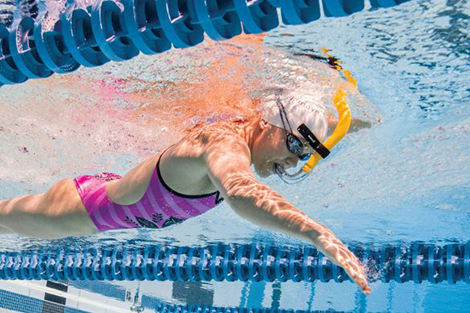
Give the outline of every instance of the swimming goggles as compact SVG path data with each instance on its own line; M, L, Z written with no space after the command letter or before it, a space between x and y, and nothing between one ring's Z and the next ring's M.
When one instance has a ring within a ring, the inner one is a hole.
M301 160L306 161L311 157L312 153L304 153L305 148L302 142L293 132L284 107L281 102L279 97L277 94L276 99L276 103L279 109L280 113L281 121L283 125L283 129L286 131L286 141L287 149ZM290 131L287 131L286 124L288 125Z
M288 150L295 155L302 161L306 161L310 158L312 154L310 153L303 153L304 149L304 145L299 138L292 133L287 133L286 137L286 142Z
M278 96L276 102L280 111L281 118L284 128L287 132L286 124L288 125L290 132L288 132L286 144L288 149L302 160L307 159L306 162L298 172L291 174L280 164L276 163L273 169L279 177L285 182L289 184L294 184L306 179L313 169L322 158L326 158L330 153L331 149L345 136L349 129L351 120L351 113L346 101L347 92L344 91L344 86L341 86L336 92L333 97L333 101L337 110L339 116L337 125L332 135L323 144L304 123L298 126L297 130L312 148L316 152L310 155L303 153L304 149L304 145L297 136L294 135L285 110Z

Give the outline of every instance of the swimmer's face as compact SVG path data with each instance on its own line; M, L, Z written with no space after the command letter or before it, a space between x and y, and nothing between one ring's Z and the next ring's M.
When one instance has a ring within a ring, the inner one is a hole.
M286 144L286 131L283 129L272 125L266 122L261 120L260 125L261 131L258 137L254 141L252 155L253 164L258 175L262 177L267 177L273 174L275 174L274 169L275 164L277 163L281 165L286 169L296 167L299 160L298 156L289 151ZM303 145L307 147L306 142L302 139Z

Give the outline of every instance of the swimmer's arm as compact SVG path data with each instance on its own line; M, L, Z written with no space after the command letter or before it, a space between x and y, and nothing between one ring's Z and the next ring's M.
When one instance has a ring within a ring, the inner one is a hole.
M314 244L318 249L332 261L345 269L348 274L361 288L364 293L369 294L370 290L361 265L351 251L335 236L331 230L299 210L270 188L257 180L250 169L250 154L246 146L236 144L230 144L226 142L225 145L220 144L209 148L205 155L209 171L209 176L232 209L240 216L260 226L285 233Z

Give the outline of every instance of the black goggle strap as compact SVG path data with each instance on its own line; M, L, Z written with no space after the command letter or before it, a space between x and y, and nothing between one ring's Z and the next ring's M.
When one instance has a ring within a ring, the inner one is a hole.
M297 129L299 132L309 144L323 159L327 157L330 153L330 152L316 137L311 131L305 124L301 124Z
M276 103L279 109L282 123L283 125L283 127L286 131L286 122L289 127L290 131L290 133L293 133L291 126L287 118L287 114L284 107L281 102L279 95L277 95L276 98ZM285 122L284 120L285 117Z

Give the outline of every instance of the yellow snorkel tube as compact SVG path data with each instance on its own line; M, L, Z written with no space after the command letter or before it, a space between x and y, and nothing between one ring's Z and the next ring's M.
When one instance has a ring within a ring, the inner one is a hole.
M299 182L305 179L322 158L321 154L323 154L325 158L333 148L342 140L349 130L351 122L351 112L346 99L348 93L346 90L346 84L342 84L337 90L333 96L333 102L338 113L338 123L332 135L327 139L325 143L321 144L322 152L316 151L305 163L301 170L294 174L289 174L282 168L277 169L278 174L283 181L290 184ZM356 87L357 87L356 81L352 76L350 72L343 69L339 64L335 63L335 67L338 71L342 72L346 79ZM329 57L327 50L322 48L323 52ZM297 129L302 133L300 128Z
M343 83L338 89L333 96L333 102L338 113L338 123L333 133L332 134L323 145L330 151L339 143L348 132L351 124L351 113L346 100L347 93L345 90L345 86ZM302 171L309 174L322 158L318 153L314 153L302 168ZM357 89L357 82L352 76L350 72L345 70L336 61L335 68L338 70L346 77L347 81L353 84ZM328 57L332 57L325 48L322 48L323 53Z
M337 110L338 114L338 123L333 133L332 134L323 145L330 151L342 140L349 130L351 122L351 113L348 105L346 99L347 93L344 89L344 86L341 86L335 93L333 97L333 101ZM314 153L305 164L302 169L303 172L308 173L315 167L322 158L319 153Z

